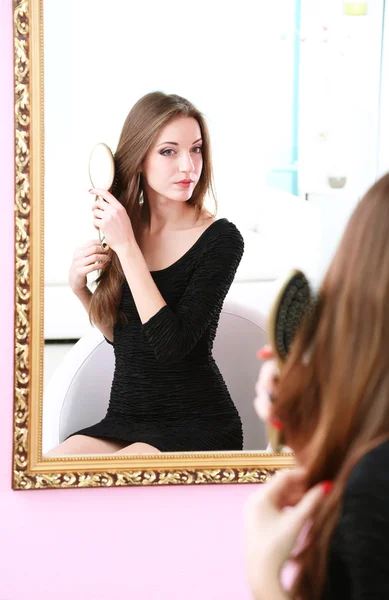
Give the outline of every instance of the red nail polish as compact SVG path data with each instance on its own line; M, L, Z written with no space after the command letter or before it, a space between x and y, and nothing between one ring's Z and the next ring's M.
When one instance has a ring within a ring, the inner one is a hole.
M284 429L284 426L282 422L276 419L272 419L271 421L270 419L270 424L276 429L280 431Z
M263 349L258 350L256 354L257 358L264 359L270 358L273 355L272 350L270 350L266 348L261 348Z
M331 481L325 481L321 484L322 486L324 495L328 495L331 491L333 487L333 482Z

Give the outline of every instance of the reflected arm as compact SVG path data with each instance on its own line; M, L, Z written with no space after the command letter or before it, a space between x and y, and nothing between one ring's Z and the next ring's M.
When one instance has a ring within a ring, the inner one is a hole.
M81 291L77 292L76 295L82 304L89 315L90 303L91 303L92 293L87 286ZM113 339L113 325L106 325L95 323L94 324L101 332L108 341L112 343Z
M212 239L197 262L196 267L182 297L174 309L169 307L160 293L137 246L122 253L119 257L143 326L143 331L159 363L174 364L184 359L192 350L206 330L216 314L220 314L224 299L230 287L243 252L243 238L234 225L229 224Z

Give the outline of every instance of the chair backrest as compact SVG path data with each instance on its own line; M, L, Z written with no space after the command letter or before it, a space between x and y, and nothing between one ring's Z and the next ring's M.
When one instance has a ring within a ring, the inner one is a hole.
M256 357L257 350L267 343L266 324L266 319L263 314L247 305L236 302L226 301L221 314L213 351L213 355L226 383L232 399L240 414L243 426L245 450L264 450L267 446L267 439L265 426L259 419L253 407L253 402L255 395L255 387L261 363Z
M43 453L58 444L73 432L97 422L105 416L109 399L114 367L114 359L113 348L104 339L98 330L92 329L82 337L68 353L46 387L44 398L43 423ZM241 417L243 425L245 450L266 449L265 428L256 415L253 406L256 382L261 362L256 357L256 350L266 343L266 320L263 314L247 305L227 299L223 307L215 341L213 354Z
M71 349L66 355L46 386L43 401L43 423L42 448L43 454L63 441L67 436L76 431L99 421L104 417L107 409L114 369L114 357L113 348L104 339L101 333L96 328L91 328Z

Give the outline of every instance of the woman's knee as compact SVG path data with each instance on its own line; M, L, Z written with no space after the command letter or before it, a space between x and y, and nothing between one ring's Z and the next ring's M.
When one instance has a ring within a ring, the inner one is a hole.
M82 454L96 454L115 453L123 447L123 444L117 442L95 438L83 435L74 435L69 438L45 454L48 457L71 454L69 455Z
M155 447L152 446L146 443L140 442L136 442L117 451L116 454L157 454L162 452Z

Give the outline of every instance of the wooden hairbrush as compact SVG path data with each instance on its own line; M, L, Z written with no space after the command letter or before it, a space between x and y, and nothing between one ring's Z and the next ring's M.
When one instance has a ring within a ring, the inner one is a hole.
M283 282L272 305L268 321L268 332L270 343L274 352L280 371L290 351L291 345L307 314L311 310L313 302L313 297L309 282L304 273L298 270L292 270ZM285 443L283 431L269 424L268 427L268 436L271 447L274 452L279 452Z

